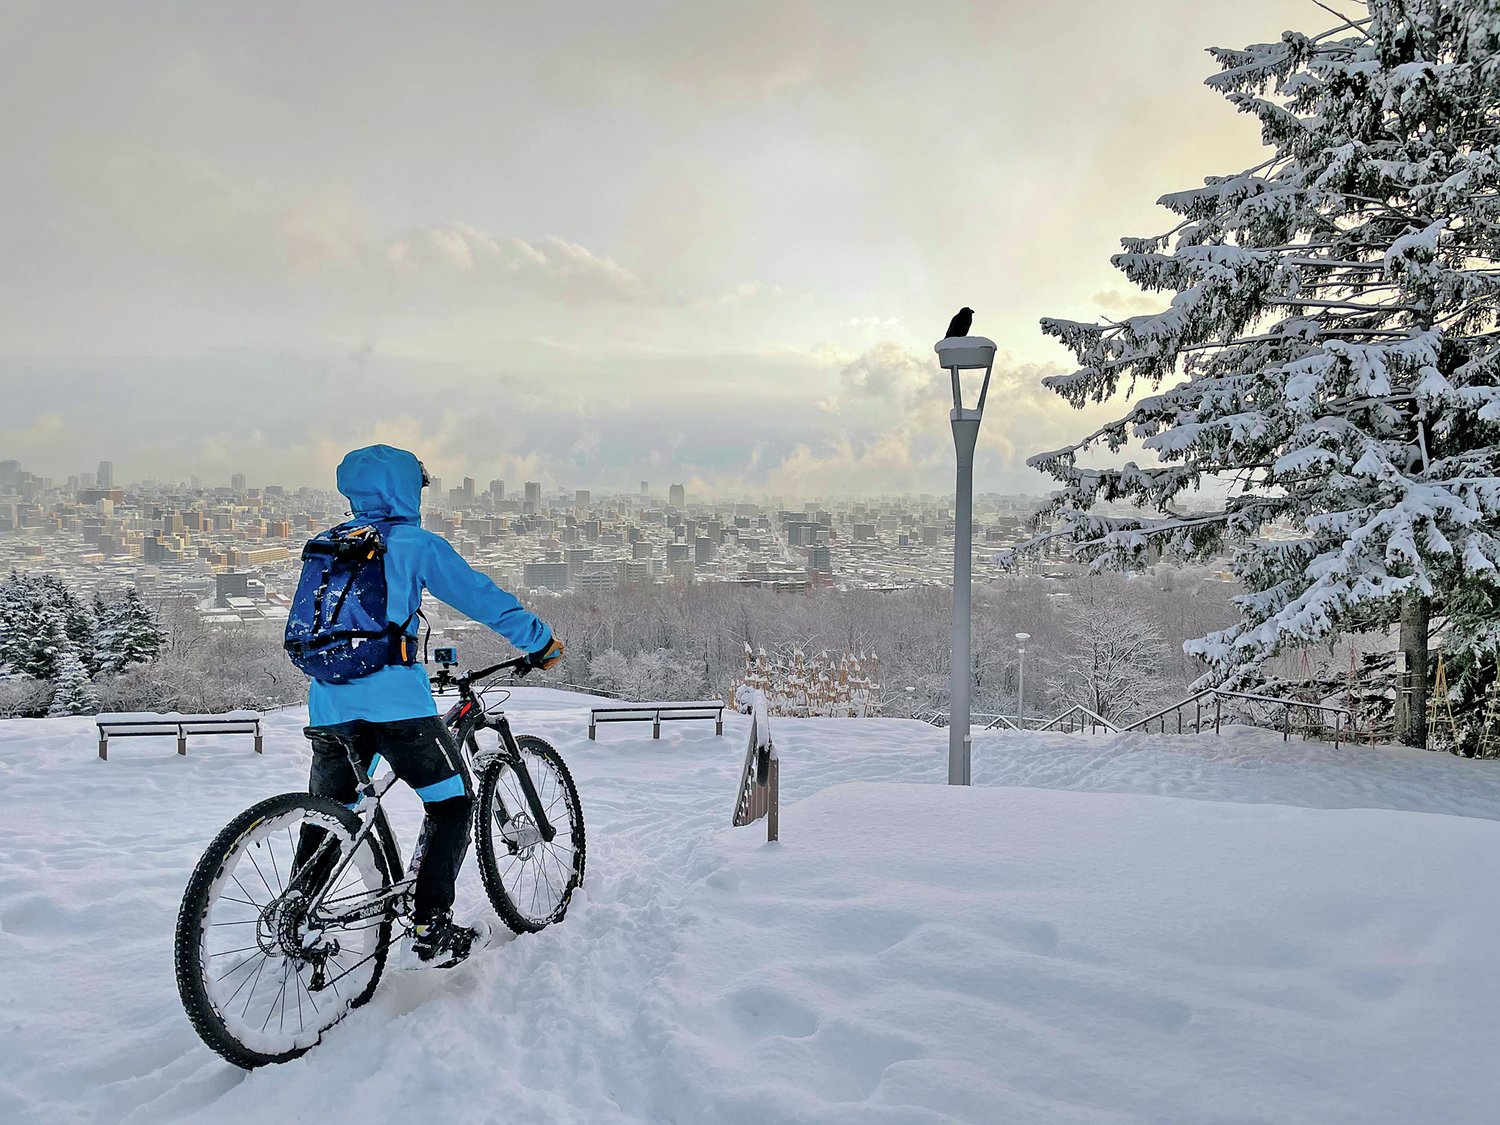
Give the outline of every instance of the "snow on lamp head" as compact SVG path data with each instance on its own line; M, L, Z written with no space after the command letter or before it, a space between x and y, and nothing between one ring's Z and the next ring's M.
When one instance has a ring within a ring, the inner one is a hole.
M935 348L941 366L950 371L954 402L952 418L981 418L997 347L993 341L984 336L946 337L936 343ZM984 375L976 405L972 410L963 407L960 372L965 370L984 370Z

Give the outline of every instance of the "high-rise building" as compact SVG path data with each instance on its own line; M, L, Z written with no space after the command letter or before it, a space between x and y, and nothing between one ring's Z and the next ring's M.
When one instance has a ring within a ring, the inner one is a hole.
M92 488L96 487L96 473L85 472L79 474L78 489Z
M242 473L232 474L231 481L231 490L237 494L243 494L246 490L246 475Z
M489 481L489 489L492 499L498 501L503 500L505 496L505 490L504 481L499 479Z
M113 464L109 461L101 461L98 466L96 483L98 488L112 488L114 484Z
M528 482L524 483L524 502L532 506L533 512L541 507L541 485L537 482Z
M807 570L812 573L832 574L830 548L825 545L814 545L809 549Z
M714 554L714 545L713 540L705 536L694 539L694 560L696 565L705 565L712 561Z
M575 505L580 506L587 506L590 502L590 490L575 490Z
M685 508L685 487L681 484L671 484L669 490L669 505L679 510Z
M644 480L640 482L640 494L643 498L649 494L649 483Z
M215 574L215 604L221 607L228 607L230 597L249 597L248 584L249 576L246 572L226 571Z
M190 489L194 491L201 491L202 487L201 477L197 475L190 476Z
M474 478L464 477L460 486L452 490L449 495L450 502L459 507L465 507L473 504L475 497L475 491L476 483Z
M568 565L563 562L529 562L524 564L523 573L523 585L530 589L545 587L556 592L565 591L568 587Z

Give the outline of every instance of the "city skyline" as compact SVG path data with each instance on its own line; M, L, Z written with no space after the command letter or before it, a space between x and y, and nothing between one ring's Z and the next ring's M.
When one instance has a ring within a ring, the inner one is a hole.
M1128 288L1107 262L1121 238L1171 226L1154 199L1259 160L1256 124L1204 87L1210 44L1238 47L1324 18L1305 1L1173 0L1127 7L1101 1L1057 8L1003 2L934 18L896 4L764 5L681 21L672 6L505 10L473 3L410 11L288 7L261 21L207 5L153 20L141 7L28 5L11 17L12 41L28 45L0 77L10 103L33 107L0 127L9 205L0 217L0 244L9 265L0 287L0 454L65 477L105 448L137 477L326 480L345 451L378 440L416 450L437 476L611 485L670 476L698 493L920 491L941 487L953 470L943 379L930 349L956 307L975 307L974 329L1002 347L975 473L979 489L1039 491L1025 456L1073 440L1102 409L1079 418L1039 382L1070 362L1036 327L1039 316L1121 316L1163 304Z

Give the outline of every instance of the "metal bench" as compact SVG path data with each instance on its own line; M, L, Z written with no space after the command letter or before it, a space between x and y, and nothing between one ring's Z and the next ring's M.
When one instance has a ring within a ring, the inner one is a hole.
M96 720L99 733L98 753L100 760L107 760L109 738L176 735L178 755L186 755L186 739L189 734L254 734L254 752L263 755L263 740L260 715L225 716L165 715L161 716L139 715L107 715L99 715Z
M716 724L716 735L723 734L723 713L726 705L720 700L591 707L588 734L591 740L596 739L597 724L614 722L651 721L653 725L653 739L660 739L661 723L665 721L700 719L713 719Z

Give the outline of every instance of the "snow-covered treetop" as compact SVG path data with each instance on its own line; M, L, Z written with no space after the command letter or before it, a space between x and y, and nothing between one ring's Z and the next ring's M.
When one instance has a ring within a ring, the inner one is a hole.
M1312 639L1352 624L1379 624L1407 590L1440 596L1459 582L1495 582L1499 557L1500 461L1500 343L1495 335L1500 286L1500 8L1482 0L1369 0L1362 15L1316 36L1287 31L1278 42L1211 52L1222 71L1207 81L1241 111L1256 115L1271 156L1252 168L1158 200L1182 221L1162 236L1126 239L1112 263L1139 288L1171 296L1163 312L1101 323L1048 319L1041 324L1076 355L1079 370L1043 381L1075 407L1124 391L1135 399L1127 413L1073 444L1029 459L1064 484L1051 506L1087 557L1129 564L1155 542L1194 556L1237 544L1236 567L1252 593L1241 600L1245 623L1196 644L1224 678L1252 679L1260 661L1285 638ZM1174 513L1173 500L1211 478L1235 482L1222 511L1186 518ZM1116 451L1136 439L1162 463L1095 469L1077 466L1078 454L1098 448ZM1096 501L1137 501L1158 517L1116 520L1088 512ZM1304 538L1272 544L1253 540L1270 521L1290 522Z

